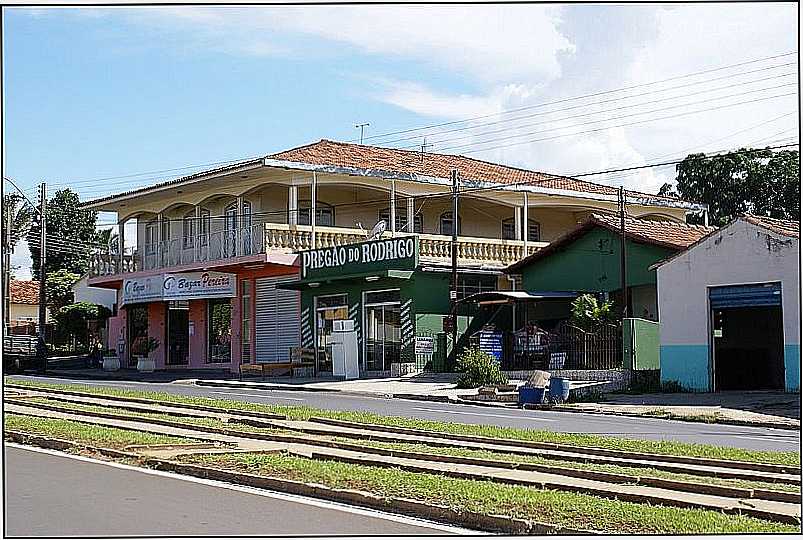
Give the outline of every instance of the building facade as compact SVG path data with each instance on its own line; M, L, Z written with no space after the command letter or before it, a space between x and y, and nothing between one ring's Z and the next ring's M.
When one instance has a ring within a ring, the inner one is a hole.
M782 390L800 392L799 223L747 215L708 235L689 248L657 266L661 354L661 379L665 382L673 381L688 389L698 391L743 390Z
M110 324L110 346L119 343L130 366L148 337L160 341L153 355L159 368L220 368L236 371L241 363L286 361L291 346L326 347L326 339L315 338L318 326L341 317L382 321L383 335L394 336L404 322L410 328L440 330L449 305L448 293L451 234L456 227L460 287L473 292L506 287L503 268L546 246L593 212L614 212L617 205L617 190L607 186L455 156L374 147L325 141L84 203L84 207L118 214L122 253L97 255L87 284L117 290L120 311ZM373 270L328 268L327 280L304 283L302 253L365 242L376 223L386 225L377 237L383 240L413 236L418 254L409 278L399 278L398 268L385 268L389 274L352 277ZM630 191L628 211L637 216L683 222L687 213L706 209L701 205ZM165 288L181 279L191 283L229 279L229 289L191 285L180 294ZM460 204L457 219L452 216L451 172L456 170L460 178ZM387 372L387 355L365 364L365 371ZM318 372L325 373L329 366L326 352L318 351ZM405 311L404 304L416 295L416 311ZM125 239L126 230L136 230L136 239ZM380 351L403 349L382 343ZM373 284L384 289L363 287L375 277Z

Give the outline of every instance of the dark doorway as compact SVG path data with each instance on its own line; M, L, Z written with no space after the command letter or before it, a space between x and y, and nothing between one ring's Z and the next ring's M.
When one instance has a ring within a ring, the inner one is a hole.
M782 311L780 306L757 306L755 307L730 307L713 309L713 325L715 391L740 390L783 390L785 378L784 374Z
M128 327L128 367L136 367L137 363L137 356L146 356L145 349L148 336L148 304L139 304L126 306Z
M167 364L172 365L184 365L188 364L189 358L189 307L187 301L170 301L168 305L167 330L168 345Z

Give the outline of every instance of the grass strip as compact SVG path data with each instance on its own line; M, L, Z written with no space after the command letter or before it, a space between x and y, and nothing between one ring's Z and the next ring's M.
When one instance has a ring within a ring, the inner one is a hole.
M800 487L793 485L737 479L709 477L686 474L675 473L647 467L642 468L605 464L597 464L549 459L535 455L529 456L487 450L458 447L446 447L432 446L421 443L394 443L371 440L360 440L359 444L370 447L435 455L477 458L497 462L523 463L611 473L643 477L648 477L715 485L753 489L765 489L796 493L800 493ZM352 439L336 437L336 441L354 444Z
M248 454L191 455L180 458L182 462L311 483L322 484L334 489L354 489L386 497L405 498L487 514L499 514L535 520L569 528L593 530L611 533L646 534L721 534L771 532L799 532L799 527L743 516L731 515L709 510L675 508L611 500L588 495L504 485L483 481L457 479L435 474L411 473L400 470L309 459L282 454Z
M385 416L363 411L333 411L304 406L276 405L182 395L163 392L155 392L71 384L54 384L23 380L12 380L13 383L35 388L79 391L97 395L108 395L122 397L136 397L189 405L202 405L224 409L244 410L286 415L290 420L307 420L313 416L393 427L412 428L454 434L482 436L500 439L510 439L563 444L580 447L594 447L625 451L751 462L776 464L800 467L800 454L795 452L764 451L671 441L654 441L585 434L567 433L545 430L536 430L424 420L413 418Z
M101 426L69 420L34 417L9 413L4 413L4 430L17 431L32 435L43 436L67 440L91 446L119 449L132 445L191 444L199 441L178 437L133 431Z

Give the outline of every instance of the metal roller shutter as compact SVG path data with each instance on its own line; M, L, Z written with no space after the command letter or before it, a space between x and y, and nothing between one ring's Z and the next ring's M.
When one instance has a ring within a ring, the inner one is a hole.
M714 287L709 290L709 295L711 308L716 309L744 307L781 306L781 283L766 283L768 284L739 285L718 287Z
M261 278L256 280L255 295L255 362L259 363L270 362L284 362L289 361L290 348L300 346L300 292L275 288L278 283L294 281L296 276L279 278Z

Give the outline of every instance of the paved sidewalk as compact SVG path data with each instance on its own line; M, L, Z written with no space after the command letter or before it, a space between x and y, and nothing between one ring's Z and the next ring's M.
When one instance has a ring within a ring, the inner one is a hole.
M616 394L606 395L604 401L593 403L576 403L561 407L562 410L573 410L591 413L629 415L648 417L669 418L683 420L752 425L792 429L799 429L801 412L799 395L780 392L752 392L644 394L638 395Z

